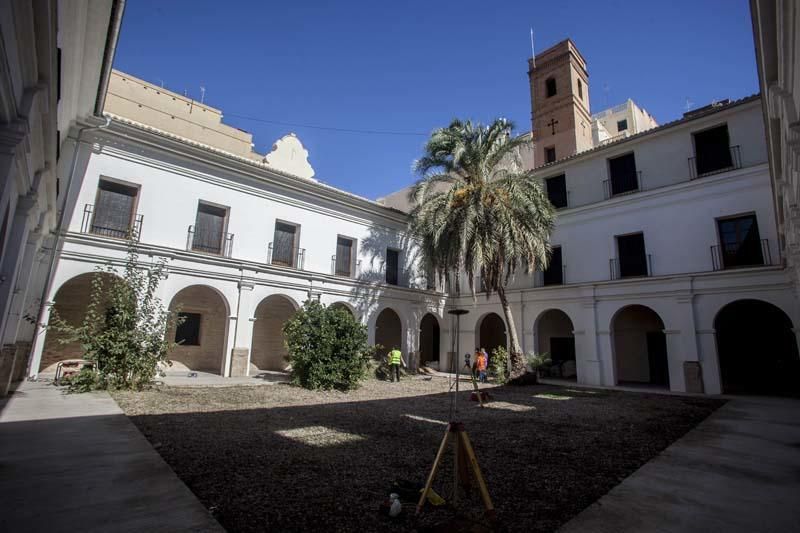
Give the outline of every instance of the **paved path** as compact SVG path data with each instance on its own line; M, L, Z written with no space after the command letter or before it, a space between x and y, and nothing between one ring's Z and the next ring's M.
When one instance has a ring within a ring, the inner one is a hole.
M178 478L106 393L64 395L58 388L41 383L23 383L10 398L0 402L0 531L16 532L187 531L217 532L223 530L192 493Z
M560 529L560 533L676 532L777 533L800 531L800 400L757 398L737 398L727 404Z

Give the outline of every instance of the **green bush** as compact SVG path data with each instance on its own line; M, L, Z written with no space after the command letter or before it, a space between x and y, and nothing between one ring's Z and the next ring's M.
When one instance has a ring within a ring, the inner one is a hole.
M293 383L309 389L334 389L346 391L354 388L366 377L374 349L367 344L368 336L366 326L361 324L348 312L336 307L326 307L315 300L308 300L303 306L283 327L288 351L288 360L291 365L291 379Z
M489 370L490 376L494 377L497 383L504 384L508 377L508 366L509 356L507 350L502 347L497 347L491 351L489 362Z
M545 371L548 369L552 362L549 352L544 352L539 354L535 353L531 353L526 356L526 362L534 373L540 373L540 371Z
M166 266L164 259L141 265L136 241L129 239L127 255L122 271L110 265L98 269L92 280L90 298L83 321L77 325L66 322L53 308L47 329L61 333L60 344L79 342L83 349L82 358L94 362L94 370L81 372L67 381L70 392L83 392L96 389L127 389L140 390L149 386L157 375L159 363L169 364L168 354L176 344L165 337L165 332L177 323L176 313L167 310L156 295L159 284L164 277Z

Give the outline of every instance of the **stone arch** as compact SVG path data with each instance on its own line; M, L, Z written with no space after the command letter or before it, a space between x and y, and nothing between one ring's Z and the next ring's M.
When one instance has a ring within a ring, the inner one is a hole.
M612 347L613 351L616 383L642 383L669 388L669 379L668 360L664 322L655 310L647 306L636 304L623 307L615 313L611 321Z
M389 307L385 307L378 315L375 322L375 344L383 346L375 355L383 360L390 350L395 347L402 350L403 329L401 320L397 312Z
M53 311L51 311L51 324L55 313L68 324L78 326L84 319L90 302L92 291L92 282L98 275L106 288L111 280L119 277L113 274L104 272L91 272L77 275L64 282L55 293ZM60 361L68 359L79 359L84 357L83 349L79 342L63 344L59 341L64 337L62 333L51 329L46 332L39 368L40 372L55 372L56 364ZM107 302L103 302L101 313L107 308Z
M419 353L419 366L425 366L432 362L438 365L440 358L440 326L437 317L431 313L426 313L420 322Z
M475 332L476 344L475 348L484 348L490 356L495 348L500 347L508 349L508 339L507 328L504 321L497 313L491 312L482 316L477 322ZM463 349L464 353L467 352Z
M577 372L575 348L574 327L572 320L565 312L559 309L549 309L541 313L537 318L534 324L534 331L536 339L536 349L538 353L549 353L552 361L550 372L555 377L573 379L577 378Z
M227 298L215 288L207 285L190 285L179 290L173 297L169 305L171 311L178 311L187 318L180 328L172 327L167 333L168 339L178 341L178 336L193 332L198 336L190 342L186 339L170 353L170 358L173 362L173 369L181 369L176 363L193 370L224 374L225 354L230 315Z
M294 314L299 308L298 304L288 296L277 294L273 294L263 299L256 308L251 354L250 367L251 372L266 371L286 371L289 365L287 361L288 351L282 329L284 325Z
M765 394L800 394L800 357L792 322L785 312L773 304L753 299L743 299L728 303L719 310L714 319L715 337L723 392L738 394L746 393Z

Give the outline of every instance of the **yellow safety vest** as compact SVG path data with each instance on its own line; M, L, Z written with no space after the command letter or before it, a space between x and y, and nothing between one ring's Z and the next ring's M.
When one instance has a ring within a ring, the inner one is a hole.
M395 364L400 365L402 361L402 359L401 352L398 350L394 350L389 353L389 364Z

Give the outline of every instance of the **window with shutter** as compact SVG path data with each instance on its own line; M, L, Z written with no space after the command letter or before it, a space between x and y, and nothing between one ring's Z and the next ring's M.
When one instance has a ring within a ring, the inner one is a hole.
M353 240L343 237L337 237L337 245L335 267L335 274L339 276L344 276L349 277L353 275L352 268Z
M138 188L106 180L100 180L99 184L91 227L91 233L118 238L128 238L131 228Z
M397 250L387 249L386 256L386 283L393 285L398 285L399 263L399 253Z
M273 243L273 248L272 263L285 266L294 267L295 263L296 236L298 227L290 223L276 222Z
M227 209L203 203L199 203L198 207L192 244L192 250L219 255L222 251L222 247L225 230L225 224L227 216Z

